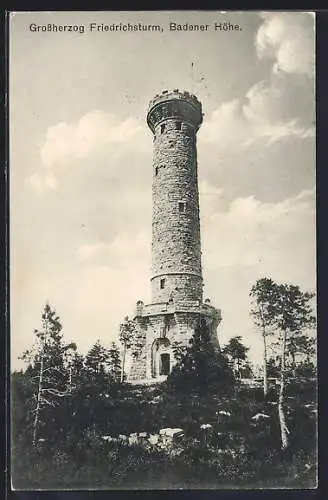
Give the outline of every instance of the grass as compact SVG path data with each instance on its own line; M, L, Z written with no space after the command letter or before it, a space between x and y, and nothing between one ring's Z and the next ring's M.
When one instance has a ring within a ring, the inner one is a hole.
M316 484L316 417L303 405L312 401L294 397L288 400L287 416L291 434L290 449L285 454L280 451L280 438L276 405L263 402L261 394L254 391L244 391L225 398L214 396L203 398L189 396L179 400L155 387L144 389L130 389L125 398L108 406L108 401L104 402L103 410L107 420L107 428L98 429L93 420L83 429L64 431L60 437L49 430L47 440L36 449L32 449L29 443L17 438L12 451L12 476L15 489L31 490L36 489L172 489L287 488L314 488ZM158 432L161 427L182 427L185 431L185 440L183 450L180 455L169 455L158 449L145 449L138 445L129 446L117 443L108 443L101 439L102 433L114 435L145 431ZM266 421L255 423L252 417L259 412L264 412L271 417ZM212 431L205 438L200 429L202 423L212 423ZM231 417L218 414L220 410L231 413ZM88 422L87 415L83 415L83 425Z
M268 488L315 488L316 477L315 456L310 453L299 453L290 457L284 456L280 453L267 453L266 457L257 457L248 453L235 457L229 454L222 456L191 444L180 457L171 457L156 451L148 452L136 446L127 448L114 446L108 449L105 454L97 448L84 453L83 458L77 461L75 456L58 451L52 455L41 452L32 452L21 455L15 466L14 481L15 488L22 489L143 489L211 488L215 489L236 487L241 488L263 487Z

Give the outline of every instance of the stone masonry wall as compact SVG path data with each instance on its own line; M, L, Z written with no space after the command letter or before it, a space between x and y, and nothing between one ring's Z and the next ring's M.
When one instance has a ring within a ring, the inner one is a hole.
M168 118L156 127L154 145L153 178L152 259L152 302L169 300L173 293L180 300L184 298L202 301L202 281L198 183L197 178L196 139L195 129L191 124ZM164 288L160 287L160 278L165 278Z
M154 352L152 351L154 342L160 339L167 339L169 343L169 347L165 350L170 353L170 360L171 370L176 362L172 348L173 344L177 342L183 346L189 346L200 314L188 312L180 312L175 314L161 314L148 317L147 318L141 317L135 319L139 327L144 333L145 343L138 356L133 360L129 376L129 380L153 379L159 376L156 370L154 374ZM219 350L219 344L216 331L217 322L211 311L207 315L201 314L206 320L210 327L212 344Z

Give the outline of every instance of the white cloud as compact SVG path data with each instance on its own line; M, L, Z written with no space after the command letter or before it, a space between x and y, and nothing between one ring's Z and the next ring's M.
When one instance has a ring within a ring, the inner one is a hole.
M78 122L69 124L65 122L58 123L47 130L45 143L40 152L42 163L47 166L51 166L58 162L65 162L72 158L85 158L96 148L101 144L114 143L121 143L128 142L136 132L140 130L141 126L137 119L130 117L120 123L116 116L99 110L94 110L81 117Z
M241 102L238 98L222 104L215 109L207 120L203 124L198 134L200 143L202 142L215 142L222 151L223 151L229 148L234 144L239 144L240 142L245 140L249 133L248 129L249 125L243 113Z
M267 139L267 144L270 145L282 139L292 137L302 139L309 137L313 137L315 133L313 127L306 128L300 125L298 118L292 118L288 120L282 120L279 116L279 107L281 107L281 97L278 89L274 86L262 81L252 87L246 94L246 104L242 104L242 99L237 99L221 104L211 115L200 130L199 135L200 142L209 143L215 143L218 149L223 153L232 148L241 148L245 149L256 141L262 139Z
M134 262L150 257L150 236L146 230L135 235L122 232L117 235L113 242L109 243L101 241L96 242L92 244L88 244L80 246L77 251L77 255L80 262L95 264L100 263L115 264L119 266L123 265L128 268L130 261Z
M138 120L132 116L120 122L115 115L98 110L94 110L87 113L74 123L61 122L48 128L46 135L45 142L40 151L40 156L42 167L34 173L25 181L40 195L44 194L50 190L55 191L58 186L60 176L65 174L67 169L72 163L86 158L90 155L95 153L101 146L109 144L114 148L111 153L111 161L123 152L126 144L130 144L137 134L143 131L143 128ZM138 142L140 145L140 136Z
M76 311L75 316L78 320L82 331L98 331L98 337L106 344L117 338L119 324L126 315L132 315L138 298L146 302L150 301L150 235L146 232L141 232L135 235L130 235L126 233L120 233L111 244L98 242L92 245L79 247L78 254L84 265L80 269L78 285L75 294L74 306ZM90 340L87 335L79 343L84 350L90 346ZM75 331L78 330L75 319L73 325ZM75 315L73 310L71 317Z
M96 244L92 244L84 245L80 246L77 251L77 255L80 261L86 261L91 260L104 251L106 251L108 247L108 245L104 243L94 243Z
M211 200L215 199L222 194L224 190L222 188L218 188L210 184L207 179L204 179L199 182L199 195L202 196L206 196L207 198L207 202L211 201Z
M314 252L315 224L315 206L314 191L304 190L296 196L276 203L262 202L253 197L239 198L232 201L227 211L218 211L210 214L206 207L207 202L206 198L201 198L202 225L206 250L206 262L209 267L218 269L222 267L245 266L259 266L269 274L274 271L288 276L290 270L293 270L293 277L297 280L297 271L302 276L303 270L307 272L313 262L306 262L309 257L314 258L314 254L307 252ZM300 263L303 257L305 262ZM216 238L219 233L220 239Z
M273 68L274 72L282 71L286 73L312 74L314 69L314 17L312 22L313 28L311 32L308 28L310 18L303 13L297 13L266 13L260 14L264 21L258 31L256 38L256 47L259 58L269 58L274 60L274 64Z
M42 195L48 190L53 191L57 189L58 185L58 181L53 172L49 169L41 173L36 172L26 179L27 184L31 186L37 194Z
M199 132L200 143L215 143L220 153L224 153L229 150L239 148L245 149L258 140L267 139L267 146L283 139L294 138L302 139L315 136L313 125L305 126L301 123L300 117L303 111L297 106L293 106L293 97L290 93L291 84L285 74L293 74L298 78L304 73L311 75L313 71L314 47L313 37L314 25L312 31L309 27L309 17L301 13L265 13L261 15L263 22L256 35L256 50L259 58L272 58L273 70L269 81L262 80L251 87L245 95L219 105L212 113ZM314 100L314 89L309 88L309 92L313 92Z
M226 343L233 335L242 335L245 343L251 347L250 357L257 362L262 358L262 347L250 316L250 304L249 293L252 285L260 278L267 276L278 282L288 282L298 285L305 290L315 290L316 263L315 252L315 200L314 191L305 190L295 196L276 203L261 202L253 197L236 198L224 212L218 203L215 211L215 202L206 196L201 196L201 221L205 294L211 298L214 305L221 309L223 320L218 329L218 333L221 344Z

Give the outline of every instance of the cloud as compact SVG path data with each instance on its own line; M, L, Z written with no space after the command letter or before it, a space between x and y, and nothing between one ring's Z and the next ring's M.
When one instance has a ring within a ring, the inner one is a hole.
M304 13L297 13L263 13L261 16L264 22L260 27L257 34L255 43L257 52L259 59L268 58L274 60L273 71L276 72L282 71L286 73L307 74L311 75L314 70L314 20L313 16L308 16Z
M150 235L145 230L135 234L119 233L112 243L96 242L89 245L81 246L78 250L78 257L81 263L73 307L76 311L76 318L81 318L77 321L81 326L81 331L85 331L89 328L93 331L97 330L99 338L106 344L117 338L119 322L127 315L132 315L138 298L148 302L150 298L150 270L151 252ZM85 350L89 347L89 339L84 337L80 347ZM74 320L74 330L77 330L76 320Z
M77 250L77 256L80 262L91 265L107 264L128 267L131 261L135 262L149 258L150 263L150 234L145 230L134 234L129 234L126 232L121 232L117 234L113 242L109 243L102 241L98 241L91 244L81 245Z
M58 181L54 174L51 170L47 169L46 171L42 172L36 172L26 179L26 183L32 187L32 188L37 194L42 195L47 191L55 191L58 186Z
M218 269L224 267L258 266L268 273L277 272L288 275L290 269L297 271L293 276L297 280L297 272L302 273L304 269L308 270L310 252L314 249L315 229L315 199L314 192L310 190L305 190L294 197L288 198L277 203L261 202L253 196L234 199L227 210L210 213L211 208L206 206L208 202L205 197L201 198L202 225L204 237L204 245L206 249L206 263L212 269ZM220 235L219 240L216 235ZM310 257L314 259L314 254Z
M272 71L269 76L268 80L262 80L253 85L244 95L227 102L221 103L211 114L200 130L199 135L200 143L215 143L219 153L223 154L230 150L239 149L246 149L255 142L264 140L267 147L279 141L293 138L304 139L315 135L311 114L314 114L314 85L308 80L304 79L304 75L312 76L313 72L314 46L313 36L314 30L313 18L302 13L265 13L261 15L263 21L257 32L255 39L257 54L260 59L268 58L272 59Z
M240 197L230 202L226 211L221 206L223 194L218 193L216 203L213 195L211 199L205 195L201 195L200 200L203 259L203 271L205 287L205 297L210 297L213 304L221 310L223 319L218 329L220 343L224 345L233 335L242 335L246 344L251 346L250 357L258 363L262 355L262 345L259 341L258 334L250 317L250 304L249 291L257 279L267 276L278 282L288 282L298 285L304 290L315 290L316 263L315 248L315 197L314 190L304 190L294 196L275 203L263 202L252 196ZM208 191L215 192L210 187L208 182Z
M263 138L267 138L270 145L284 138L293 137L301 139L309 137L314 137L315 134L313 126L307 127L301 126L298 118L292 117L285 119L282 118L283 114L282 109L284 102L284 87L274 81L270 83L262 81L255 85L247 92L246 96L247 102L242 106L244 116L249 125L250 136L244 144L248 145L258 139Z
M277 116L273 116L273 114L278 114L274 111L275 105L279 105L279 98L276 94L276 89L265 82L261 81L254 86L248 91L245 99L246 104L242 103L243 99L236 99L222 104L216 109L212 113L199 132L200 146L202 147L201 143L214 143L219 151L223 154L234 148L246 149L253 143L262 139L266 140L267 145L271 145L274 143L283 139L293 138L304 139L315 135L314 127L305 127L300 125L298 118L292 118L288 120L283 120Z
M128 142L141 127L139 121L131 117L119 122L116 116L99 110L94 110L84 115L75 123L69 124L65 122L61 122L51 127L47 130L45 143L40 152L42 163L46 166L51 166L56 163L65 162L73 158L79 159L87 157L90 153L100 145L111 143L123 143Z
M49 191L55 191L59 184L59 178L75 163L95 154L102 146L111 145L111 160L123 153L127 143L131 146L131 142L143 129L141 122L132 116L121 121L115 115L99 110L94 110L85 114L76 123L61 122L49 127L46 133L45 142L40 151L41 168L35 172L27 179L27 183L40 195L44 194ZM140 136L138 141L140 145Z

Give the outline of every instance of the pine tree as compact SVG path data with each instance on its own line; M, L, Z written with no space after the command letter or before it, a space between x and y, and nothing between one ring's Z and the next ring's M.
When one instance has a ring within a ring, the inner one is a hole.
M299 287L291 284L278 284L266 278L264 278L253 287L251 292L255 299L258 309L254 309L252 313L257 323L265 327L262 331L263 339L267 334L267 327L269 326L272 334L274 335L280 348L279 365L280 385L278 403L278 410L281 438L281 448L284 449L288 448L289 442L289 430L287 424L285 412L285 395L287 368L287 357L295 355L295 347L300 339L304 336L304 331L315 324L315 319L313 315L312 300L315 294L307 292L302 292ZM264 311L264 316L260 314Z
M241 377L241 364L247 360L247 353L249 348L243 345L241 341L242 337L240 336L236 336L231 338L226 346L222 349L222 353L226 355L231 361L233 365L235 372L240 379Z
M128 350L132 348L136 335L137 331L135 322L127 317L125 317L123 322L121 323L119 331L119 339L123 349L122 358L121 383L125 378L125 369L126 355Z
M122 370L121 365L121 358L119 350L115 342L112 342L110 349L108 351L108 368L110 377L113 382L119 382L121 379L121 374Z
M32 349L25 352L21 357L28 364L26 375L31 381L34 386L34 390L33 399L34 403L32 411L34 415L32 427L33 431L32 443L35 447L37 440L38 432L41 422L41 413L45 408L57 406L61 397L66 396L69 392L69 372L65 363L65 357L70 350L74 349L74 344L65 345L62 336L62 326L59 317L49 304L46 304L41 319L41 328L35 331L36 341Z
M92 393L104 394L108 392L110 387L109 364L109 351L97 340L95 344L89 350L85 357L84 364L84 372L87 380L86 385L88 386Z
M179 345L175 346L179 355L178 360L167 380L168 387L174 391L191 393L195 392L200 396L205 396L212 392L229 392L233 386L234 380L233 374L228 364L226 357L215 348L210 340L210 332L205 319L200 317L196 326L195 332L187 348L181 349Z

